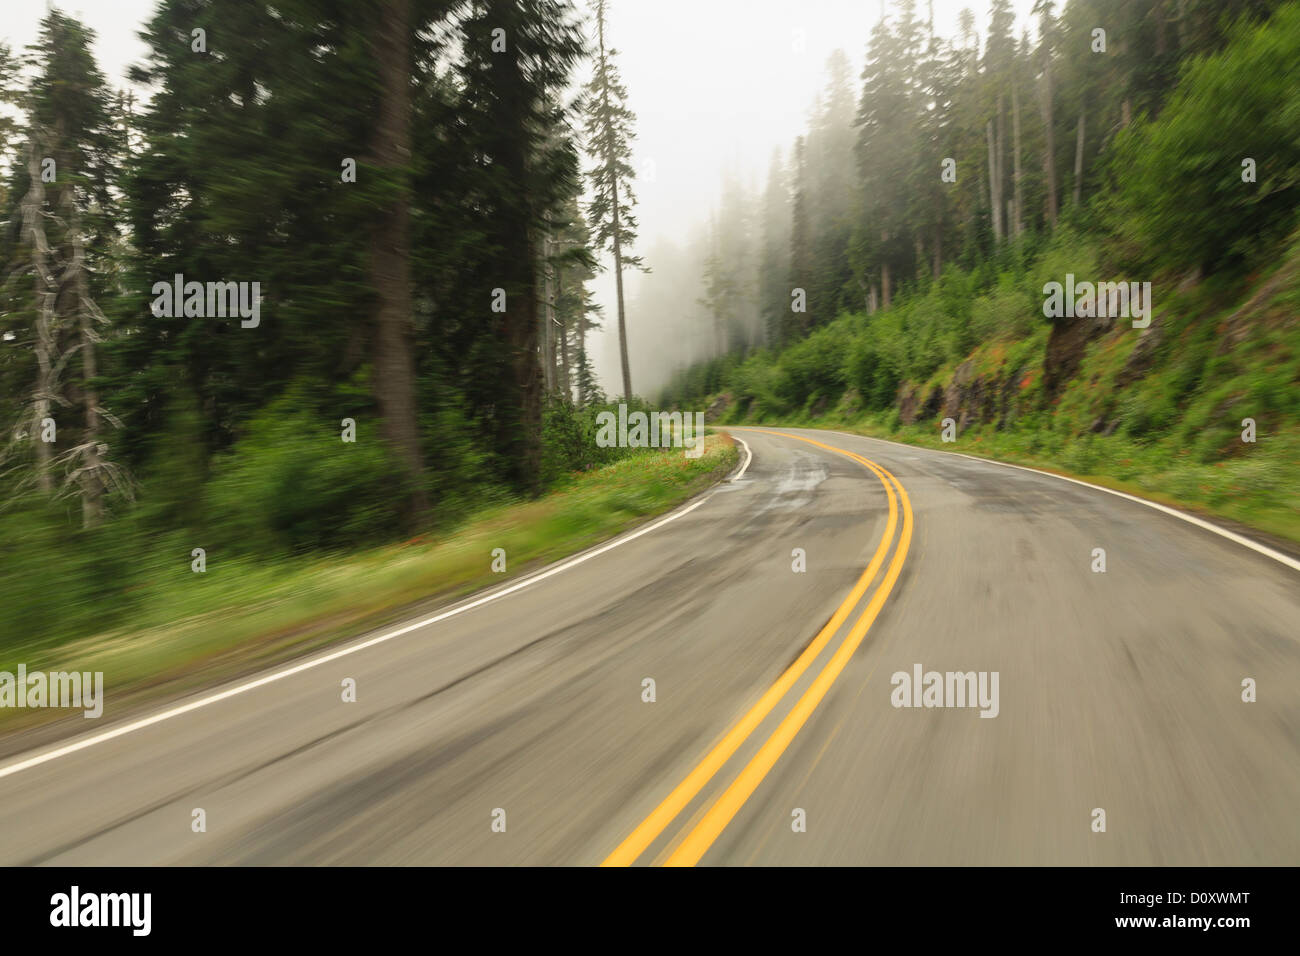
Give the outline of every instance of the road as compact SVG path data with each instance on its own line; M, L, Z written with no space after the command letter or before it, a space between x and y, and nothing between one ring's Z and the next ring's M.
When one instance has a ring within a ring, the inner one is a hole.
M114 719L111 706L85 737L0 762L0 864L834 864L1298 864L1300 856L1300 572L1266 555L1136 502L1046 475L830 431L733 429L753 454L744 475L586 559L520 587L460 604L434 622L362 636L333 655L195 696L173 711ZM891 674L924 671L998 674L996 717L972 707L893 707ZM1243 702L1243 679L1256 680L1258 700ZM1093 571L1095 548L1105 549L1106 572ZM356 681L356 702L342 700L347 678Z

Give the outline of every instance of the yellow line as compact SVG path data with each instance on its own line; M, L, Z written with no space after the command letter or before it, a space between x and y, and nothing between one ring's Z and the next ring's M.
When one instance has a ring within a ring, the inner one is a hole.
M889 482L875 464L857 456L850 456L862 463L880 478L887 494L889 511L885 533L868 566L850 593L816 637L759 700L687 776L601 864L601 866L630 866L667 827L724 765L809 667L856 606L878 572L889 550L897 524L898 507L895 494ZM850 454L828 446L821 446L846 455Z
M669 866L693 866L713 844L785 751L848 663L871 627L900 574L912 538L913 514L907 494L896 478L886 470L886 474L897 487L902 501L904 516L903 527L898 546L885 578L852 630L819 675L745 768L686 837L665 863Z

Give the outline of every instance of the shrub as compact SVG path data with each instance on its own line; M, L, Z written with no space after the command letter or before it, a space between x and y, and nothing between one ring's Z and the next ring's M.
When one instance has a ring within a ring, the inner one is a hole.
M369 420L358 420L355 443L342 442L338 421L303 409L292 394L271 404L251 421L231 451L215 459L212 479L207 488L207 528L213 539L233 549L267 553L350 547L397 536L408 478Z

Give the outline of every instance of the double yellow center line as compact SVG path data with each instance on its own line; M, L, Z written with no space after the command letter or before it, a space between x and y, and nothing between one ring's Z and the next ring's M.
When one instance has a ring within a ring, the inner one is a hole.
M860 646L899 577L912 538L913 514L908 495L895 476L877 464L857 454L805 437L753 428L761 433L799 440L853 459L875 474L883 484L888 500L888 518L884 535L864 573L821 631L762 697L684 779L600 865L605 866L630 866L665 830L713 778L809 668L857 606L884 563L894 539L901 502L902 533L883 580L846 637L820 673L742 771L685 836L665 862L670 866L692 866L701 859L783 754Z

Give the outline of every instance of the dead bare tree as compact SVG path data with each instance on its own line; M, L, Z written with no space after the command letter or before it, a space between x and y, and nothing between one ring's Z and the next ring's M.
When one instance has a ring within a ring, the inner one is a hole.
M25 426L19 424L19 434L35 443L36 481L41 492L48 495L54 492L52 468L53 443L45 440L46 424L49 420L52 402L63 403L57 383L63 363L59 361L56 304L59 284L50 264L54 253L47 240L45 222L47 215L38 144L41 132L34 128L28 142L27 159L29 189L22 202L23 232L29 246L34 283L33 298L34 320L32 346L37 365L37 378L34 384L30 416Z
M38 368L29 412L18 422L0 456L3 464L15 459L27 440L34 444L34 485L46 496L78 495L82 501L83 527L92 528L102 523L105 493L111 488L133 498L133 486L126 472L108 458L109 447L101 440L101 419L119 428L122 423L101 406L96 381L98 375L96 345L103 341L97 328L109 322L91 295L85 236L73 182L68 178L58 187L57 211L50 208L42 167L46 143L44 131L34 124L27 145L29 188L21 203L22 233L29 256L15 269L15 275L31 270L33 283L31 348ZM56 455L57 426L51 429L53 407L74 408L74 401L65 394L64 374L74 357L81 361L81 382L76 391L83 424L76 444ZM62 469L66 476L56 487L55 472ZM51 228L60 239L55 243L50 242Z

